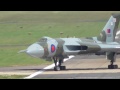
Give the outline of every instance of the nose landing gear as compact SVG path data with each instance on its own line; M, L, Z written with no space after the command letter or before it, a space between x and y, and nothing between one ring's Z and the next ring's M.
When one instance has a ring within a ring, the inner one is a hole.
M54 71L56 71L65 70L66 68L66 66L61 66L63 62L62 63L63 59L59 59L59 63L58 60L58 58L57 57L53 57L54 63L55 64ZM58 61L58 66L57 64Z

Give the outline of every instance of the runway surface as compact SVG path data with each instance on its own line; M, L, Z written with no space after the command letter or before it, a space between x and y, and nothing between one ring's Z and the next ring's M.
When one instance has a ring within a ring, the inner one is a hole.
M116 60L115 64L118 64L119 68L117 69L108 69L108 65L110 64L110 61L106 60L106 56L87 55L79 55L81 56L76 56L73 58L69 60L62 64L66 66L66 70L58 71L53 71L53 68L47 70L40 74L35 76L35 77L32 78L35 79L33 78L37 79L120 79L120 55L117 56L117 62ZM34 73L38 71L43 69L43 68L47 66L46 65L42 65L38 66L32 66L16 67L4 67L0 68L0 74L9 74L26 75L30 76L29 75Z
M102 56L88 55L79 55L81 56L77 56L70 60L64 63L63 65L65 65L67 69L63 71L53 71L53 69L45 71L45 72L41 74L34 77L34 78L39 79L37 78L44 79L120 79L120 68L118 69L108 69L108 65L111 63L107 60L106 61L106 56ZM117 63L120 67L120 56L117 56L117 58L118 58L116 63L115 64Z

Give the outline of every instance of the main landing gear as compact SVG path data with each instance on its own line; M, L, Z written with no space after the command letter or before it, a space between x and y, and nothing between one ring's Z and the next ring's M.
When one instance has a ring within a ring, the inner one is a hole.
M118 69L118 65L114 65L114 63L116 60L116 53L114 52L112 52L108 54L107 57L110 61L111 59L110 64L109 66L108 64L108 69Z
M58 66L57 64L57 60L58 62L57 57L53 57L54 63L55 64L54 71L65 70L66 68L66 66L61 66L63 62L63 59L59 59Z

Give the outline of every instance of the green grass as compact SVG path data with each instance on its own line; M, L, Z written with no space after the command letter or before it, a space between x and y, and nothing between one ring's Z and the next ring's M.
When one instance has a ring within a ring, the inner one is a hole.
M36 58L31 57L23 53L21 54L16 53L21 50L25 49L29 46L3 46L6 45L29 45L35 42L40 38L43 36L48 36L53 38L57 38L62 37L60 36L60 32L61 32L65 33L62 36L63 37L67 37L67 36L71 37L75 36L76 37L88 37L97 36L103 28L110 16L113 11L80 11L80 12L75 11L71 12L73 11L66 12L68 11L59 11L61 12L55 11L0 11L0 66L14 66L29 65L33 65L48 64L53 63L47 61ZM116 13L120 13L120 11L114 11Z
M18 66L33 65L39 65L43 64L43 63L47 65L48 64L52 63L53 62L49 62L38 58L34 58L25 54L26 53L19 53L21 54L17 53L17 52L22 49L26 47L24 46L18 47L14 46L16 47L0 47L0 56L1 54L0 59L0 67L11 66Z
M68 34L71 37L75 36L78 37L95 36L98 34L99 34L105 23L103 22L90 22L92 23L87 22L83 22L81 23L68 24L57 23L59 24L54 23L37 24L26 24L22 25L23 28L21 29L19 25L11 24L0 25L0 33L1 31L0 36L1 37L0 40L1 42L0 43L1 45L8 44L30 44L38 40L43 36L48 36L54 38L60 37L60 32L64 32L63 37L67 37ZM93 32L94 30L94 34Z
M0 75L0 79L22 79L27 76L25 75Z

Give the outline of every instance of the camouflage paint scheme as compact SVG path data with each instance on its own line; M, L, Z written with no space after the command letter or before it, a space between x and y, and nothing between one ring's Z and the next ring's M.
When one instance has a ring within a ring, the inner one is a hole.
M94 37L78 38L55 38L45 37L47 36L42 37L39 41L31 45L25 50L21 50L20 52L24 52L33 57L42 58L51 61L53 58L55 65L54 70L56 71L64 68L65 70L65 67L61 67L62 60L69 57L69 55L74 55L87 54L92 53L96 55L102 55L104 54L109 61L110 59L111 65L108 65L109 70L110 69L114 69L119 67L117 65L113 65L113 62L115 62L117 53L120 53L120 43L119 35L116 35L117 31L118 31L118 27L120 19L120 14L112 14L105 26L101 32L99 36ZM57 67L57 59L59 59L59 64ZM120 35L120 32L119 33Z
M120 14L112 14L112 15L101 32L99 36L95 37L85 38L58 38L42 37L38 42L34 43L37 45L37 44L41 47L42 53L41 55L34 53L30 54L32 53L28 52L31 46L26 50L26 53L34 57L42 58L46 59L47 58L55 57L62 58L66 58L70 55L76 55L89 53L93 53L108 52L116 52L114 53L120 52L120 44L117 42L115 42L115 38L119 23L120 18ZM35 51L34 49L33 53Z
M25 50L18 51L20 52L24 52L33 57L42 58L51 61L53 58L55 65L54 70L56 71L61 70L65 70L66 67L65 66L61 66L64 58L68 58L70 54L71 55L74 55L87 54L91 53L97 55L106 55L106 59L110 60L110 63L112 64L108 65L109 70L110 69L117 69L118 67L118 65L114 65L114 63L116 60L116 56L119 52L120 54L120 32L116 32L118 31L118 27L120 19L120 14L112 14L110 18L101 32L99 36L94 37L78 38L55 38L45 37L47 36L42 37L39 41L31 45ZM57 66L57 61L59 59L59 63Z

